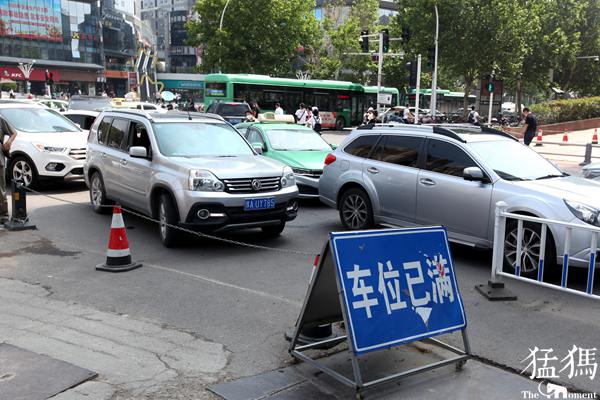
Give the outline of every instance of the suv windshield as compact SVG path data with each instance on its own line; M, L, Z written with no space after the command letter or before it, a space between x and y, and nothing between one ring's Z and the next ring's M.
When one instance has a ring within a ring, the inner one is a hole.
M218 114L224 116L244 116L246 112L250 110L248 105L244 104L223 104L218 107Z
M106 108L110 108L111 106L109 99L105 97L79 98L74 97L70 99L68 107L72 110L91 110L91 111L104 109Z
M320 151L331 151L331 147L315 132L311 130L291 129L267 129L266 133L274 150L303 151L309 150Z
M482 158L502 179L515 181L522 180L532 180L560 176L564 176L564 173L536 152L528 147L514 141L494 141L490 142L476 142L469 145L473 150L479 154Z
M167 157L186 157L191 158L207 156L220 157L231 157L253 155L253 151L247 143L236 130L229 125L222 123L218 124L199 122L166 122L153 124L155 134L160 152Z
M28 133L68 132L80 132L80 129L69 120L51 109L43 108L10 108L0 110L0 115L6 119L16 130Z

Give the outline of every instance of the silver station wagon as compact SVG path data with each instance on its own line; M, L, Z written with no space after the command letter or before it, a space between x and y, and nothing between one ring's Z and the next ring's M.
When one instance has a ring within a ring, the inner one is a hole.
M132 110L103 111L90 129L87 158L84 169L85 178L90 190L91 205L96 212L111 211L105 206L115 202L160 220L160 236L165 247L177 244L178 225L193 230L208 232L260 227L267 236L279 236L287 223L296 217L298 209L298 191L292 169L276 161L260 156L240 134L219 116L205 114L163 113Z
M447 228L450 240L478 247L491 248L493 244L495 204L500 201L507 202L509 212L574 223L600 226L600 182L569 176L531 149L504 133L487 128L459 125L419 126L398 125L389 127L379 126L354 131L337 150L329 155L319 185L320 201L339 210L341 222L348 229L368 229L375 225L396 226L443 225ZM541 242L541 227L537 224L524 222L522 273L528 275L536 274ZM587 267L592 235L574 231L571 240L571 265ZM516 261L517 235L517 222L508 220L505 241L505 265L512 269ZM565 228L549 225L551 237L546 248L545 260L559 260L557 250L562 254L565 232Z

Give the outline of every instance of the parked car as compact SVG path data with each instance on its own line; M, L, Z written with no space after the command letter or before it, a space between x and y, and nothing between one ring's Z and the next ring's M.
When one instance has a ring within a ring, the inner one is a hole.
M234 125L242 122L245 118L245 113L251 110L250 106L244 102L213 102L206 111L207 113L211 113L219 115L229 122Z
M74 95L70 99L68 105L68 110L84 110L99 111L113 107L108 97L98 96Z
M68 102L63 100L49 99L38 99L40 100L35 100L36 103L44 105L52 109L54 109L61 112L68 110Z
M241 123L235 126L251 144L254 148L258 148L262 155L279 161L289 166L293 169L301 198L318 198L318 182L322 172L325 158L332 148L317 132L305 126L295 124L293 116L287 115L271 119L259 118L260 122Z
M189 115L183 112L157 113L138 110L110 110L101 113L90 132L88 145L89 153L84 169L86 181L89 185L91 205L96 212L110 211L105 206L114 201L160 220L160 238L165 246L175 246L179 232L174 225L205 232L218 232L227 230L260 227L267 236L277 236L283 231L286 223L296 218L298 207L298 190L292 169L278 162L258 155L238 131L218 116L196 113Z
M582 167L582 170L584 178L597 180L600 181L600 162L594 162L596 163L591 163Z
M90 129L100 112L96 111L80 110L72 110L68 111L62 112L62 115L69 119L84 131L89 132Z
M567 222L600 226L600 183L577 177L569 176L531 149L505 133L484 127L447 125L421 126L399 125L395 127L378 127L356 131L346 139L340 147L326 158L324 172L319 183L319 191L322 202L339 210L341 222L348 229L367 229L377 225L397 226L444 225L448 230L449 238L457 242L483 248L492 248L495 205L499 200L508 203L510 212ZM525 222L522 273L528 275L536 274L541 240L539 224ZM573 231L571 246L571 265L587 267L591 238L589 234ZM546 260L559 260L557 248L562 252L566 229L551 225L548 232L551 237L546 248ZM505 264L512 269L516 260L517 222L509 221L506 228L505 247Z
M35 186L42 180L58 179L62 180L83 179L83 164L86 157L86 148L87 134L69 120L57 112L44 106L31 103L17 102L0 102L0 117L13 129L17 131L17 136L11 147L9 164L7 171L10 178L17 180L22 180L25 186Z

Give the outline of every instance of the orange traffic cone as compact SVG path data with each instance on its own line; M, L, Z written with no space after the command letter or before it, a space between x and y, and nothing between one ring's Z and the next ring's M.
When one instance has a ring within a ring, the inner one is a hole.
M107 258L105 263L96 266L96 270L115 272L123 272L135 269L141 267L141 263L132 261L128 240L126 234L126 230L122 216L122 212L121 207L117 205L113 209L113 214L110 234L107 252Z
M543 134L542 129L538 129L538 133L535 146L543 146L542 139Z
M592 144L598 144L598 139L597 128L595 128L592 140Z
M568 132L565 130L563 134L563 138L562 141L564 142L568 142Z

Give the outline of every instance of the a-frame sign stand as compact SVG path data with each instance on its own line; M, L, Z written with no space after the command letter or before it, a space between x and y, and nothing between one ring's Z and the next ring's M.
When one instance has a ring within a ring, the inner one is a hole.
M363 354L358 354L355 348L349 316L349 312L346 306L344 289L336 265L335 253L332 249L334 238L332 233L332 240L327 242L324 247L316 270L312 277L300 315L295 325L294 332L288 352L295 358L307 362L341 383L354 389L359 399L363 397L363 392L376 386L431 370L449 365L455 364L457 369L461 369L470 357L470 348L466 328L466 321L460 329L462 336L464 351L431 337L421 337L414 340L426 340L457 355L456 356L405 371L391 374L385 377L369 381L365 381L359 365L359 357ZM306 351L324 346L332 347L347 340L354 376L351 378L343 375L308 355ZM346 335L341 336L303 345L297 342L302 329L343 321L347 331ZM457 290L456 294L462 308L462 301ZM402 345L413 340L405 340Z

